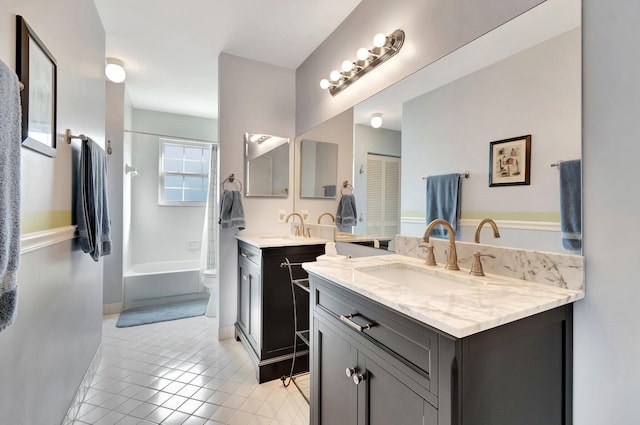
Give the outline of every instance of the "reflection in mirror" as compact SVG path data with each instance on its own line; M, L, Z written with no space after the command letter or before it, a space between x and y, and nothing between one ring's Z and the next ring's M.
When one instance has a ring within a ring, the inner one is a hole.
M289 180L289 138L280 137L264 134L245 133L245 196L277 197L287 197Z
M300 149L301 151L300 158L300 198L336 198L337 173L338 145L334 143L321 142L310 140L302 140Z
M493 239L490 228L484 227L482 240L491 244L566 253L562 246L559 219L559 182L557 168L549 166L560 160L578 159L581 155L581 21L579 0L549 0L355 106L354 111L353 184L357 188L358 224L354 231L359 234L374 232L367 218L369 204L367 182L369 171L366 158L369 153L400 157L401 181L399 194L387 191L385 197L400 195L400 218L397 223L401 235L422 236L426 226L426 186L423 177L469 170L472 176L462 182L462 218L457 240L473 241L476 224L485 217L493 218L500 227L501 239ZM528 186L488 187L489 142L522 135L532 134L531 182ZM394 132L397 140L381 146L398 143L400 152L381 151L382 147L370 147L372 132ZM383 129L372 129L369 123L372 113L383 113Z

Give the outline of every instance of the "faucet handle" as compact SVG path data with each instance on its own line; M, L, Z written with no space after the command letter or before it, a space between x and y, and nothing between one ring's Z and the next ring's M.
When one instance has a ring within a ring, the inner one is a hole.
M425 265L434 266L438 265L437 264L435 259L434 250L434 246L432 244L426 245L427 251L426 257L425 260Z
M481 254L481 253L477 251L473 253L474 258L473 261L469 274L476 276L485 276L482 265L481 258L483 256L491 257L492 258L496 258L494 255L490 254Z

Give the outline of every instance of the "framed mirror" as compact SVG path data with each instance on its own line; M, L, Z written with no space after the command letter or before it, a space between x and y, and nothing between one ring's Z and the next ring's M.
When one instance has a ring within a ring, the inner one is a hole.
M334 143L323 142L310 140L302 140L300 148L300 198L336 198L337 186L337 173L338 145Z
M251 133L245 133L245 197L288 197L289 191L289 138L265 134Z

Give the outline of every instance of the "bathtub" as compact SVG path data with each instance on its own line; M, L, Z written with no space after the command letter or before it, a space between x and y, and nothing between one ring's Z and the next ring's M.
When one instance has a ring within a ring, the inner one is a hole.
M181 299L197 298L202 296L203 288L200 282L200 264L198 260L191 261L174 261L132 264L124 275L124 309L152 303L175 301Z

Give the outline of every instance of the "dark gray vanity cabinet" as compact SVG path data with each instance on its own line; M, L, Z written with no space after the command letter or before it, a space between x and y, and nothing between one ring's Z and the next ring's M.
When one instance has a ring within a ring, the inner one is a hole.
M257 379L260 383L279 378L290 373L295 338L293 302L291 284L288 269L280 266L288 258L291 263L314 262L317 256L324 254L324 245L307 245L261 248L239 241L238 251L237 318L235 326L236 339L244 342L256 366ZM296 300L298 329L309 329L309 294L301 290L296 290ZM298 339L296 349L295 373L308 370L308 346ZM294 279L306 277L306 272L298 266L293 268Z
M427 425L506 425L571 424L571 305L564 306L464 338L455 338L324 279L311 275L311 296L313 323L311 338L312 355L311 376L311 423L315 425L368 424Z

